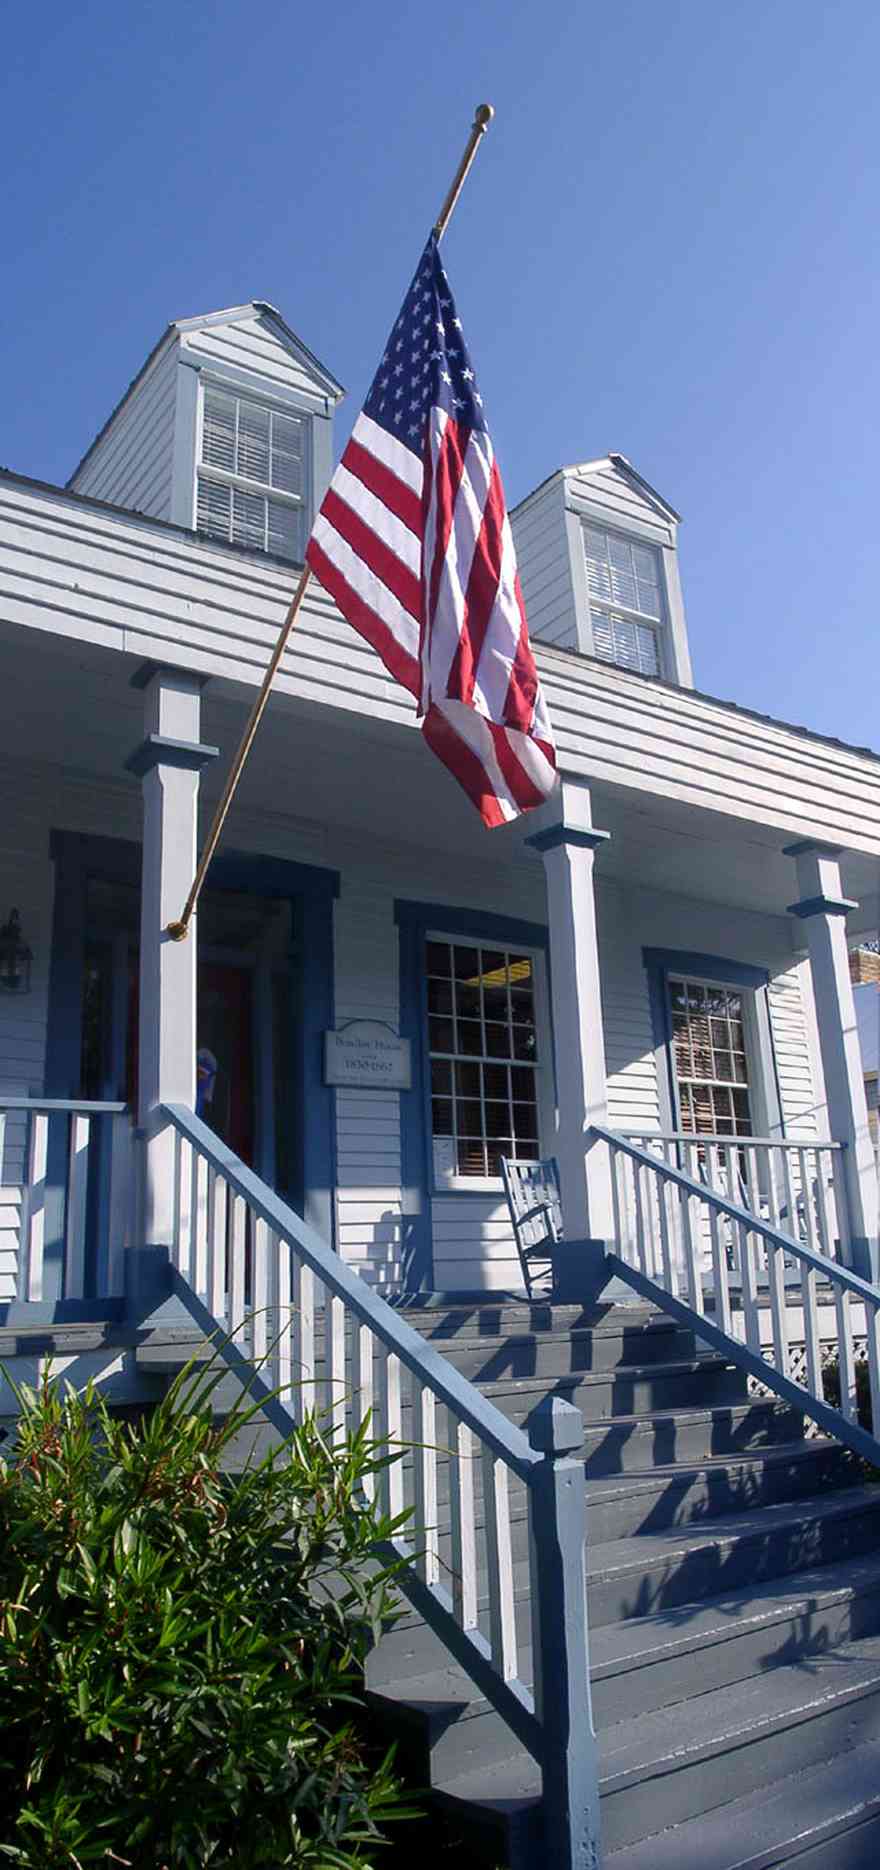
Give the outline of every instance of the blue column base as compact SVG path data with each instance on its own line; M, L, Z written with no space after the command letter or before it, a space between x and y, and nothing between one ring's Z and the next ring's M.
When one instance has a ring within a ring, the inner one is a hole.
M181 1301L173 1292L172 1271L168 1249L164 1246L128 1248L125 1254L125 1313L128 1323L144 1324L148 1319L151 1325L172 1325L191 1324L191 1319Z
M854 1236L850 1243L849 1263L852 1271L860 1277L873 1285L880 1285L880 1246L876 1240Z

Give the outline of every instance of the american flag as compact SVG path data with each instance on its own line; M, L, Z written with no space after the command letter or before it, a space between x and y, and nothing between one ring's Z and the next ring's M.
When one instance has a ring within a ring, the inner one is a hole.
M509 519L480 394L434 235L426 247L363 408L321 507L306 552L307 563L350 622L374 647L393 676L416 697L427 742L462 785L490 827L542 803L555 786L555 746L529 642Z

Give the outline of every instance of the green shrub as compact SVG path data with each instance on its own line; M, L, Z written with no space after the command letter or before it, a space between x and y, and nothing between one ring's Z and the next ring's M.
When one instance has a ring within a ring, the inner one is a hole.
M410 1815L388 1757L373 1757L363 1723L363 1659L374 1634L393 1611L391 1576L370 1554L391 1524L357 1498L362 1482L388 1463L366 1430L333 1447L312 1417L282 1445L232 1478L221 1471L224 1451L255 1413L245 1402L219 1426L209 1406L218 1371L184 1372L152 1415L135 1425L115 1418L92 1388L80 1396L48 1379L37 1393L20 1390L21 1424L8 1461L0 1463L0 1854L32 1869L105 1863L152 1870L296 1865L304 1870L345 1870L374 1863L386 1821Z

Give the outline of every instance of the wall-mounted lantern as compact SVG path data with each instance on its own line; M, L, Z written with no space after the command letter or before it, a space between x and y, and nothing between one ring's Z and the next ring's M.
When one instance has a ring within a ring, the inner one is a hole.
M31 967L33 958L32 951L23 939L18 910L13 908L7 922L0 926L0 992L11 993L29 993L31 986Z

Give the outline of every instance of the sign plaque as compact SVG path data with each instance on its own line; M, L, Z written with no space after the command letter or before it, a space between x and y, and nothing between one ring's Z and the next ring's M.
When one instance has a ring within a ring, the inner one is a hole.
M325 1031L325 1083L329 1086L353 1085L360 1088L391 1089L411 1089L411 1049L409 1040L398 1037L389 1026L380 1021L359 1020L350 1022L339 1031Z

